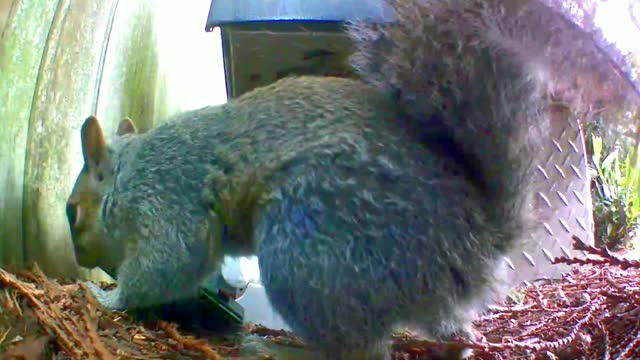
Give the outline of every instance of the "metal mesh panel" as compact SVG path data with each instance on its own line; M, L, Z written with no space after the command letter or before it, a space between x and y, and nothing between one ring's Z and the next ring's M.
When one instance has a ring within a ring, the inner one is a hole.
M508 272L507 276L517 281L529 281L545 277L559 277L561 273L569 269L566 265L552 265L552 258L565 255L572 256L582 256L585 255L572 249L572 236L576 235L589 244L594 243L592 203L584 138L580 125L574 117L566 116L567 112L553 113L549 139L541 150L543 154L536 176L535 210L537 215L543 224L527 235L530 241L524 251L515 251L506 259Z

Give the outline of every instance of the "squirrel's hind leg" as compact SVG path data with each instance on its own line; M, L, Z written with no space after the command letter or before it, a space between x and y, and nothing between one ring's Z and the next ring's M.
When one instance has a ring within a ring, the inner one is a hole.
M302 267L298 261L305 262L304 258L294 259L292 254L288 261L282 262L277 259L260 261L261 278L270 302L296 335L300 336L309 346L312 351L318 351L320 360L337 359L349 360L353 359L384 360L390 359L390 343L386 340L387 328L381 315L379 320L376 314L351 299L350 295L318 285L318 281L326 275L339 278L339 274L331 275L315 267ZM304 270L315 271L318 276L312 276Z
M453 200L462 205L454 195L464 193L458 190L445 199L441 199L439 187L452 186L453 179L441 182L434 166L424 165L423 153L406 155L403 149L392 158L375 154L364 156L355 149L348 148L339 155L326 151L287 168L287 177L264 209L256 229L261 280L272 305L294 332L332 359L367 358L384 359L390 352L389 333L403 317L412 316L406 312L421 303L424 296L432 299L433 313L440 314L446 306L437 301L458 290L446 266L437 266L449 251L457 251L456 244L440 243L446 239L461 237L456 232L447 237L436 234L444 228L466 233L465 226L449 226L438 220L442 213L448 213ZM462 216L447 216L458 220ZM475 272L472 266L467 272Z

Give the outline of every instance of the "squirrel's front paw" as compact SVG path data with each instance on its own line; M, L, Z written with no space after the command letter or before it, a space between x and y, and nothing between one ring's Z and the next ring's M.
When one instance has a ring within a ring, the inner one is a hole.
M109 290L104 290L94 283L88 281L83 284L92 292L92 293L98 302L103 306L108 309L113 310L125 310L125 307L123 303L120 295L120 291L119 287Z

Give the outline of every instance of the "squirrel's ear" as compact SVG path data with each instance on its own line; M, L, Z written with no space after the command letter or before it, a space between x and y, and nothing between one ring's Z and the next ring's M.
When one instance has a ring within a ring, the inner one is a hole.
M134 123L130 118L126 117L119 123L119 125L117 131L117 136L122 136L126 134L135 134L137 133L137 129Z
M107 145L101 128L96 117L90 116L84 122L81 129L81 138L83 155L85 163L89 166L96 166L102 162L107 154Z

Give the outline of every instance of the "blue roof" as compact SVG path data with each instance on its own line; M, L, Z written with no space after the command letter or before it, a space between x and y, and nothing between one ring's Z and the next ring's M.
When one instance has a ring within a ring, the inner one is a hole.
M315 21L338 22L362 19L372 21L387 21L391 19L392 13L384 0L212 0L207 20L206 30L210 31L217 26L247 22L284 21Z

